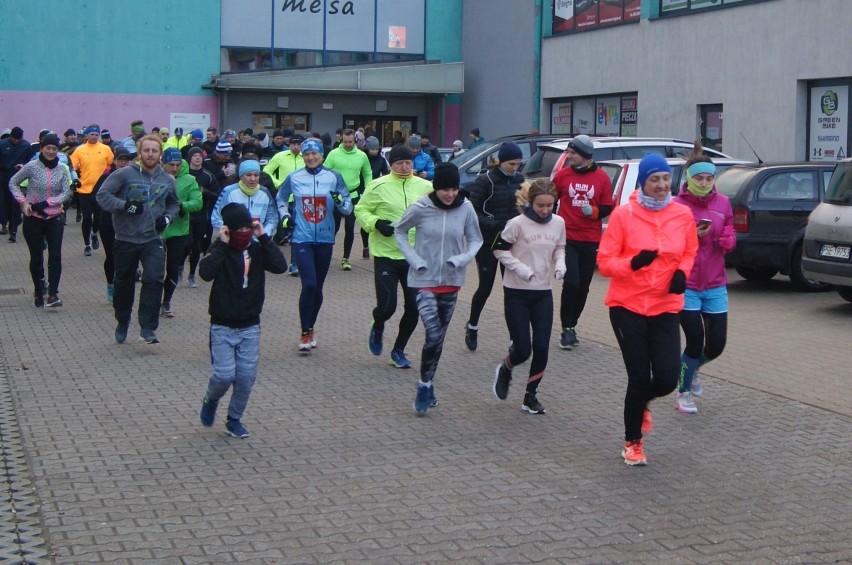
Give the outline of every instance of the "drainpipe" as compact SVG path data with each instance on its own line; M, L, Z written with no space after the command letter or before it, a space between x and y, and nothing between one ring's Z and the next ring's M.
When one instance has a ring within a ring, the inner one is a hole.
M534 29L534 47L533 81L532 102L533 106L532 117L533 127L540 130L541 106L541 62L542 40L542 28L544 19L542 12L542 0L535 0Z

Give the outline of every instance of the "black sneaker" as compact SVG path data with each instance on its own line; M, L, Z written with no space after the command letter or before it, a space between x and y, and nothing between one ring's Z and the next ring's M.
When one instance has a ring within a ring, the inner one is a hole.
M97 234L92 232L91 237L91 245L92 249L97 250L99 249L100 245L99 239Z
M568 350L572 350L574 348L579 346L580 344L577 338L575 328L565 328L561 333L560 348Z
M47 300L46 307L53 308L62 306L62 302L57 293L52 295L49 295Z
M76 223L80 223L82 220L82 213L81 209L78 208L76 212Z
M44 298L42 293L40 292L34 292L33 297L34 298L33 302L35 307L38 308L43 308L45 303L44 302Z
M115 332L115 336L116 342L120 344L126 342L129 327L129 323L123 323L119 322L117 326Z
M526 393L522 407L522 411L523 410L531 414L545 414L545 410L543 406L537 399L535 394Z
M495 368L495 378L493 386L493 392L498 399L504 400L507 398L510 384L512 379L512 374L510 369L506 367L505 363L502 363Z
M228 416L226 423L226 433L232 437L241 438L248 438L250 434L248 430L241 424L240 420L233 419Z
M215 421L215 416L218 405L218 401L213 401L205 396L200 413L200 420L203 426L208 427L212 427Z
M11 243L15 243L16 241L16 232L10 231L8 241Z
M478 329L472 329L468 323L465 332L465 343L467 348L472 351L476 351L478 344Z

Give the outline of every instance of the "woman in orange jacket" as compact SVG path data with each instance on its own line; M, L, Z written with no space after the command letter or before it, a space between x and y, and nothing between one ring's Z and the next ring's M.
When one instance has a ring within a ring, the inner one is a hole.
M627 204L619 207L612 213L598 252L598 266L602 275L611 279L604 303L610 308L610 320L621 349L628 376L624 413L626 443L622 455L627 465L646 465L642 434L650 432L652 424L648 404L651 400L672 393L677 383L680 366L680 350L679 313L683 308L687 277L693 265L698 246L695 222L689 208L672 201L671 184L671 169L663 157L655 154L646 156L640 163L638 176L639 188L631 196Z

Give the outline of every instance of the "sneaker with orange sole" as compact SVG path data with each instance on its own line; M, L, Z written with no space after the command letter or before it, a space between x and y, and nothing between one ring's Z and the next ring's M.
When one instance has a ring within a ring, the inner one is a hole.
M643 416L641 427L641 431L643 435L650 434L653 429L653 421L652 416L650 411L647 407L644 411Z
M644 452L642 439L627 441L622 452L622 456L626 464L632 466L643 466L647 464L647 460Z

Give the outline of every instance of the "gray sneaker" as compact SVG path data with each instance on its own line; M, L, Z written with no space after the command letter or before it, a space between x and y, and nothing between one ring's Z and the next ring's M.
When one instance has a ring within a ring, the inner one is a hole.
M561 333L560 348L570 350L580 345L579 341L577 338L576 332L574 328L565 328Z
M493 392L498 399L504 400L507 398L510 385L512 378L512 373L510 369L506 367L505 363L502 363L495 368L495 379L493 385Z

